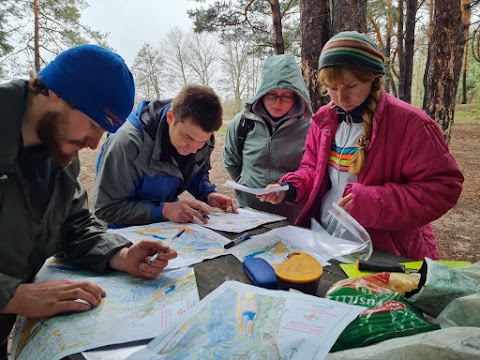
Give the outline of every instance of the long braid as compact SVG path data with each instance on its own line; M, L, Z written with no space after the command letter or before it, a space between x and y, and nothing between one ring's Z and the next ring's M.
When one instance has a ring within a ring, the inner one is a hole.
M351 159L349 172L353 174L357 174L364 168L366 161L366 148L367 148L371 138L373 126L372 122L375 111L381 95L381 89L383 81L382 77L377 77L373 82L371 91L364 112L362 116L363 120L363 132L357 142L358 151L353 155Z

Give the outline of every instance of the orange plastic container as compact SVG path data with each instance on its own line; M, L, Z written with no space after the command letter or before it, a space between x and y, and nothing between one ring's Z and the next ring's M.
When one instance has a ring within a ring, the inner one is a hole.
M308 254L301 251L295 251L289 253L287 260L280 264L275 269L275 273L277 277L277 287L280 289L287 290L293 288L308 294L316 295L318 287L319 281L323 273L323 269L320 263L315 258Z

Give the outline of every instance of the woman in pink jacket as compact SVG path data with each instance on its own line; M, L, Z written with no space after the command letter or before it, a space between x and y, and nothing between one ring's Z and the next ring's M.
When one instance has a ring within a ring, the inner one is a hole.
M427 257L438 260L437 244L430 222L440 217L455 205L462 190L463 176L448 149L438 125L420 110L386 93L383 87L384 59L376 44L362 34L355 32L342 32L332 37L322 50L319 62L319 79L333 101L320 108L312 118L313 122L306 140L305 152L299 169L282 177L278 183L290 185L289 191L259 196L260 200L276 204L285 201L295 204L305 204L294 224L309 227L311 218L316 218L326 229L331 220L330 210L334 201L347 211L369 232L375 249L418 260ZM273 184L266 187L276 187L280 184Z

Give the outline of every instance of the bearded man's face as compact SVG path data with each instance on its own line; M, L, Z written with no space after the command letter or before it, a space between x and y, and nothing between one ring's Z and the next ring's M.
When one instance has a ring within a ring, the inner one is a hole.
M104 132L94 121L80 111L74 109L70 109L62 112L56 111L47 111L38 122L37 127L37 134L42 143L48 148L53 159L59 166L64 167L71 163L78 155L79 150L89 147L92 149L96 149Z

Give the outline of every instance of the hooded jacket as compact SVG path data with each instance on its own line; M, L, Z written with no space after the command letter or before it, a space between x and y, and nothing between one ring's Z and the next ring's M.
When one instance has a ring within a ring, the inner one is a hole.
M22 80L0 85L0 247L0 309L4 308L20 284L32 282L35 276L47 258L61 252L69 262L97 272L108 270L110 258L122 247L130 246L131 243L119 235L107 234L101 224L89 212L86 193L77 179L80 169L78 160L63 168L58 168L54 174L52 195L49 200L46 210L41 217L32 208L30 197L33 190L19 167L17 156L21 139L21 126L24 112L27 105L27 82ZM16 315L0 314L0 343L9 333Z
M206 201L208 194L215 191L215 186L209 182L210 156L214 148L214 139L213 135L204 147L195 153L188 155L181 169L172 154L168 131L169 126L166 119L166 114L171 105L170 101L155 100L141 102L137 109L130 114L127 120L117 132L108 137L99 156L93 198L96 216L109 223L110 227L148 224L163 221L163 203L177 201L180 194L185 190L201 201Z
M266 60L262 73L262 79L255 96L246 102L244 111L236 115L229 125L226 134L223 155L224 166L233 180L242 185L255 188L262 188L269 184L277 182L285 173L298 169L303 155L306 135L311 123L310 119L312 112L308 90L296 61L292 55L275 55ZM294 106L284 117L277 121L273 121L257 110L262 106L262 96L275 89L285 89L296 93L296 100ZM240 207L250 207L255 209L285 216L293 222L300 210L300 206L286 206L260 202L255 196L244 192L237 192L237 200ZM242 116L253 121L255 126L247 133L242 152L239 151L238 129Z
M422 260L426 257L438 259L436 241L430 222L440 217L455 205L462 191L463 176L448 149L438 125L420 110L382 91L381 97L374 115L372 135L366 150L367 161L364 168L358 175L358 182L347 184L343 195L353 194L349 212L370 234L374 249L384 251L412 259ZM296 190L295 204L305 204L295 224L309 228L311 219L318 215L322 199L330 185L327 168L330 151L338 124L338 118L335 107L329 104L320 108L312 118L313 123L306 141L306 149L300 168L296 171L285 175L280 181L292 184Z

